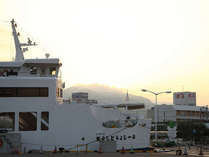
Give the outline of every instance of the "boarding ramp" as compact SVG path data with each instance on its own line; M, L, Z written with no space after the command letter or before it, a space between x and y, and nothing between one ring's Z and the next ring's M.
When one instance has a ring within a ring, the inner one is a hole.
M117 146L116 141L100 141L99 144L99 153L100 151L103 152L108 153L112 153L117 151Z

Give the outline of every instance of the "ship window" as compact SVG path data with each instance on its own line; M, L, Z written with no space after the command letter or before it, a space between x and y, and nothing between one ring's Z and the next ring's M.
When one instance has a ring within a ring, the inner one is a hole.
M50 75L55 76L56 74L56 69L57 68L53 67L51 68L50 69Z
M41 75L45 75L46 71L45 73L45 69L42 68L41 71Z
M48 130L49 128L49 112L41 112L41 130Z
M48 88L39 88L39 96L44 97L48 97Z
M37 67L31 67L30 70L30 74L37 74Z
M38 97L39 95L39 88L18 88L18 92L17 92L19 97Z
M60 97L63 97L63 89L60 89Z
M37 128L37 112L20 112L19 115L19 130L22 131L35 131Z
M57 88L56 91L56 96L59 97L63 97L63 89L59 88Z
M59 88L56 88L56 97L59 97Z
M33 87L28 87L24 88L20 87L19 88L13 87L4 87L0 88L0 97L48 97L48 88L46 87L39 87L41 88Z
M15 125L15 113L13 112L1 112L0 115L0 130L3 130L14 131Z
M11 75L16 76L18 75L18 73L13 71L13 69L11 69L8 73L7 71L7 75L10 76L10 75L13 76Z
M10 88L4 87L6 88L2 87L4 88L0 88L0 97L16 97L16 88Z

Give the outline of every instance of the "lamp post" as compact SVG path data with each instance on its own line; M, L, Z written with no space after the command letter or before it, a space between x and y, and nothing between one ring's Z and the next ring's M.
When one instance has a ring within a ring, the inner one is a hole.
M169 91L159 92L155 92L145 89L140 90L143 92L147 92L155 95L155 105L158 105L157 104L157 96L164 93L167 93L168 94L173 92ZM155 106L154 110L154 114L155 126L155 139L157 143L157 125L158 121L157 116L158 118L157 106Z

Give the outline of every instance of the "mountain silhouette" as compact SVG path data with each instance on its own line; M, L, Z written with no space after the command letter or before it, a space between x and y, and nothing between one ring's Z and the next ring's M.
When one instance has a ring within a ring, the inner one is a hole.
M72 98L72 93L75 92L87 92L89 97L89 99L93 99L98 101L99 104L120 104L125 102L126 96L127 93L123 90L118 88L115 88L103 85L95 84L91 84L89 85L76 85L69 88L66 88L64 91L64 98L67 99ZM145 104L145 108L149 108L153 106L153 103L148 99L141 96L137 96L129 93L129 102L132 103L143 103Z

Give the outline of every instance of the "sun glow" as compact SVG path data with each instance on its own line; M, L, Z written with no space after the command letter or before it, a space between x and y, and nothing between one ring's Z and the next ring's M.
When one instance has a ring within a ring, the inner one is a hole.
M209 1L181 0L172 1L164 0L157 1L153 0L144 1L138 0L129 1L123 0L108 0L106 1L94 0L87 1L83 0L72 1L66 0L56 0L52 1L46 0L21 0L17 1L7 0L8 1L0 0L1 6L4 10L1 19L11 20L14 17L21 27L41 43L44 48L48 50L52 57L57 57L61 58L63 65L62 72L67 85L96 83L125 88L129 88L133 93L143 95L138 91L142 88L148 88L159 91L164 90L180 91L184 85L185 90L197 91L198 101L201 104L209 103L206 95L209 91L206 87L209 76L207 72L209 52L209 13L208 9L209 5ZM24 55L27 57L43 57L45 52L35 50ZM13 57L6 54L1 51L1 56L2 60ZM163 96L162 101L171 102L171 96ZM0 49L6 49L2 43ZM0 32L2 34L1 27Z

